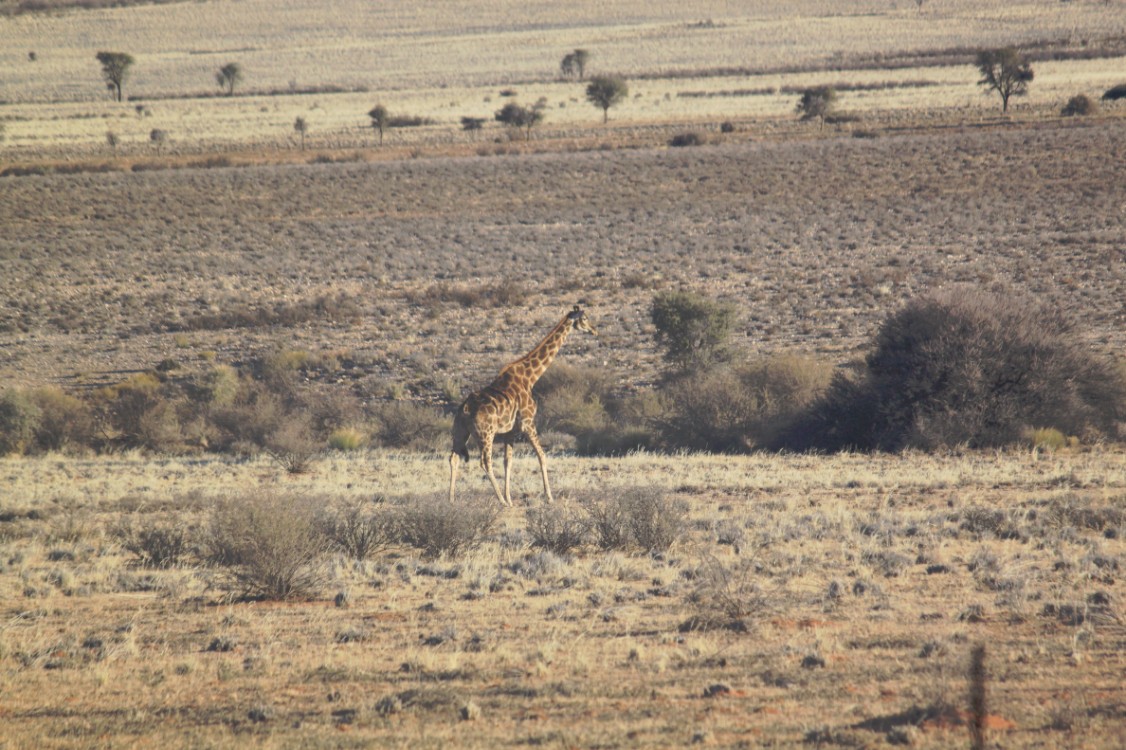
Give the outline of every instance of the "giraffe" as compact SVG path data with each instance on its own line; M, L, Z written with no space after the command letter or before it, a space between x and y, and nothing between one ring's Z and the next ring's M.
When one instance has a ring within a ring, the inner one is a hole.
M477 438L481 452L481 463L501 504L511 506L510 477L513 443L520 435L527 439L537 456L548 504L553 501L546 468L546 457L533 424L537 408L532 396L532 388L553 361L571 331L577 329L598 336L582 308L576 304L531 352L505 366L491 384L467 397L456 412L452 434L453 446L450 458L450 501L454 499L456 480L460 461L469 459L467 444L470 437ZM493 471L492 451L495 438L500 438L504 444L504 488L503 495Z

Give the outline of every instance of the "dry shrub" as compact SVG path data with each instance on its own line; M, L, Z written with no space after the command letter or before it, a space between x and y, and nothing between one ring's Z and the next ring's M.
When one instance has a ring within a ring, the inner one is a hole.
M764 589L761 583L762 577L758 564L752 559L742 559L730 567L713 558L707 558L694 572L695 585L687 600L695 614L681 626L681 630L704 630L718 628L745 630L747 618L761 619L768 615L777 604L771 592Z
M408 293L407 300L410 304L425 307L434 307L446 303L453 303L466 308L506 307L521 304L527 295L523 286L515 280L507 278L497 282L474 284L454 284L447 282L438 282L419 292Z
M831 367L811 358L796 356L778 356L755 362L722 367L672 382L663 392L668 409L661 419L662 436L667 447L726 452L742 451L770 445L825 391L831 379Z
M656 441L649 423L657 411L651 400L643 397L625 398L614 393L615 383L613 377L603 369L557 363L536 384L534 394L539 406L537 418L541 435L562 434L574 436L574 449L581 455L609 455L653 447Z
M1115 438L1126 413L1126 379L1112 364L1082 346L1081 339L1057 311L1011 295L993 295L962 287L914 300L886 320L878 331L873 349L858 376L836 375L827 393L779 443L795 449L931 449L942 446L989 447L1020 443L1030 426L1050 428L1086 439Z
M1061 116L1087 116L1092 115L1098 112L1098 106L1096 102L1086 95L1080 94L1070 98L1061 111Z
M496 504L487 500L451 502L446 494L409 496L400 500L396 512L396 523L400 540L418 548L428 557L437 557L443 555L455 556L480 544L494 527L499 516L499 510Z
M196 315L181 322L165 323L160 327L167 330L182 331L217 330L238 328L285 327L294 327L311 321L350 325L362 317L363 310L357 297L343 293L333 295L322 295L306 300L257 305L245 304L231 304L223 310Z
M589 516L568 505L545 505L529 509L526 516L526 528L533 544L556 554L565 554L582 545L588 536L591 523Z
M112 443L131 448L143 448L159 452L173 451L183 446L184 438L179 410L180 404L171 393L167 392L160 377L153 373L147 372L132 376L120 384L102 390L97 397L101 404L108 435Z
M324 500L268 491L259 492L229 499L219 504L212 513L209 530L205 543L207 556L211 562L229 569L241 595L251 598L278 599L315 596L324 580L320 559L325 550L326 541L317 523L317 510L325 504Z
M446 443L452 426L452 418L443 414L434 406L410 401L392 401L374 405L371 415L374 423L374 438L382 447L422 450L433 450L449 447Z
M169 568L180 564L187 559L193 550L194 538L194 529L184 524L180 518L174 518L159 520L149 518L140 523L135 520L121 524L113 528L112 533L116 540L129 552L136 556L144 567Z
M88 404L56 387L48 386L31 391L30 398L39 410L39 420L35 430L35 443L41 451L61 451L73 448L88 447L94 443L96 427L93 414Z
M12 453L23 453L32 443L41 418L41 411L27 393L13 389L0 394L0 456Z
M264 446L269 455L279 462L289 474L306 474L312 467L313 462L320 456L324 449L323 442L315 438L307 414L290 414L267 438Z
M589 499L583 503L596 543L603 549L625 549L635 545L651 554L667 551L684 533L688 506L684 501L675 501L668 498L663 491L656 488L635 488L605 500Z
M319 518L320 529L333 547L354 560L365 560L396 540L396 519L381 495L370 499L355 499L324 510Z

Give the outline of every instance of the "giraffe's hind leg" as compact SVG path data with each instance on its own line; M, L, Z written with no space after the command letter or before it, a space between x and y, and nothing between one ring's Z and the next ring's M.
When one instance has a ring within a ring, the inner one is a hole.
M539 462L547 503L553 503L553 498L548 478L546 466L546 455L540 443L534 424L531 420L524 420L522 430L536 454Z
M512 501L510 491L510 485L511 469L513 453L513 446L511 437L504 439L504 496L507 505L512 506Z

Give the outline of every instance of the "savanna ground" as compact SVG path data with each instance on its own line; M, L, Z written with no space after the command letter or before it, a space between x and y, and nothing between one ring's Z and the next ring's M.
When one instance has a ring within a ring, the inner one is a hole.
M1126 460L1119 449L1099 449L1069 454L864 455L723 457L638 455L604 460L553 458L556 493L572 509L641 487L688 503L687 523L670 550L657 555L585 545L560 555L532 545L522 509L507 510L480 546L452 557L427 560L411 547L393 546L364 563L331 555L321 597L307 603L249 603L233 600L221 570L210 567L140 568L107 531L124 523L205 526L214 501L256 488L337 502L373 493L429 493L445 465L436 458L374 454L323 460L313 475L288 479L272 462L146 458L28 459L3 465L4 481L19 505L6 505L2 640L5 746L387 747L667 747L700 742L720 746L965 747L968 652L975 643L987 645L989 741L1005 747L1117 747L1126 715L1121 685L1125 631L1121 610ZM522 459L516 494L538 498L531 457Z
M292 33L311 12L300 3L190 3L1 18L0 160L18 174L0 180L0 377L13 386L57 385L80 394L165 363L183 378L280 350L302 354L304 387L353 395L360 404L398 398L444 406L529 348L575 302L587 307L602 336L569 340L562 361L609 371L621 393L645 392L663 373L647 312L655 291L690 288L738 305L738 356L801 353L841 366L861 356L883 317L916 294L957 283L1035 299L1074 319L1090 347L1118 357L1126 346L1126 184L1120 169L1126 138L1120 103L1084 119L1057 116L1066 99L1121 83L1123 18L1119 3L932 3L762 3L735 15L728 3L684 4L544 4L516 23L505 3L480 3L472 26L430 4L397 13L391 4L318 18L319 32ZM142 567L114 530L160 523L204 530L218 501L274 492L329 506L383 494L396 503L430 496L445 486L445 457L365 451L327 456L296 477L265 457L55 454L2 460L0 488L0 747L178 746L626 746L964 746L968 651L986 643L991 742L1006 747L1119 748L1125 728L1122 584L1126 460L1119 445L1094 445L1044 452L738 457L637 455L590 459L554 453L549 462L561 506L576 508L638 489L688 503L687 525L666 553L601 549L590 537L566 555L535 547L522 508L505 511L477 548L432 560L399 543L362 562L328 554L312 602L242 602L223 568L189 555L171 570ZM1037 80L1007 118L975 87L970 48L1016 42L1061 59L1036 62ZM594 71L626 74L633 94L603 127L578 82L558 80L558 57L577 46L592 49ZM858 118L839 126L797 122L788 85L893 82L894 86L842 94L841 106ZM510 87L525 104L547 96L550 116L529 141L511 139L491 122L479 136L459 131L460 116L492 117ZM117 47L139 58L127 103L108 103L92 54ZM378 150L364 114L377 101L432 123L398 131ZM248 76L238 97L214 97L213 70L230 59L242 60ZM518 457L515 495L539 503L534 458ZM309 151L298 151L291 126L298 114L310 120ZM707 145L669 150L670 135L701 132ZM481 477L463 472L462 493L484 499Z

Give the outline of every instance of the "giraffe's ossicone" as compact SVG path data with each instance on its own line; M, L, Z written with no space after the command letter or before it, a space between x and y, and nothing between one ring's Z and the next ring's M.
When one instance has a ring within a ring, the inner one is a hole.
M577 304L531 352L504 367L491 384L467 397L455 413L450 460L450 500L454 499L457 474L461 460L469 460L468 442L471 437L477 439L481 452L481 464L491 483L498 499L502 504L511 506L510 477L513 442L520 437L527 439L538 457L547 502L553 502L546 466L546 457L535 428L536 405L532 397L532 388L554 360L570 332L575 329L598 335L585 313ZM504 444L504 485L503 494L494 473L492 463L493 444L499 438Z

